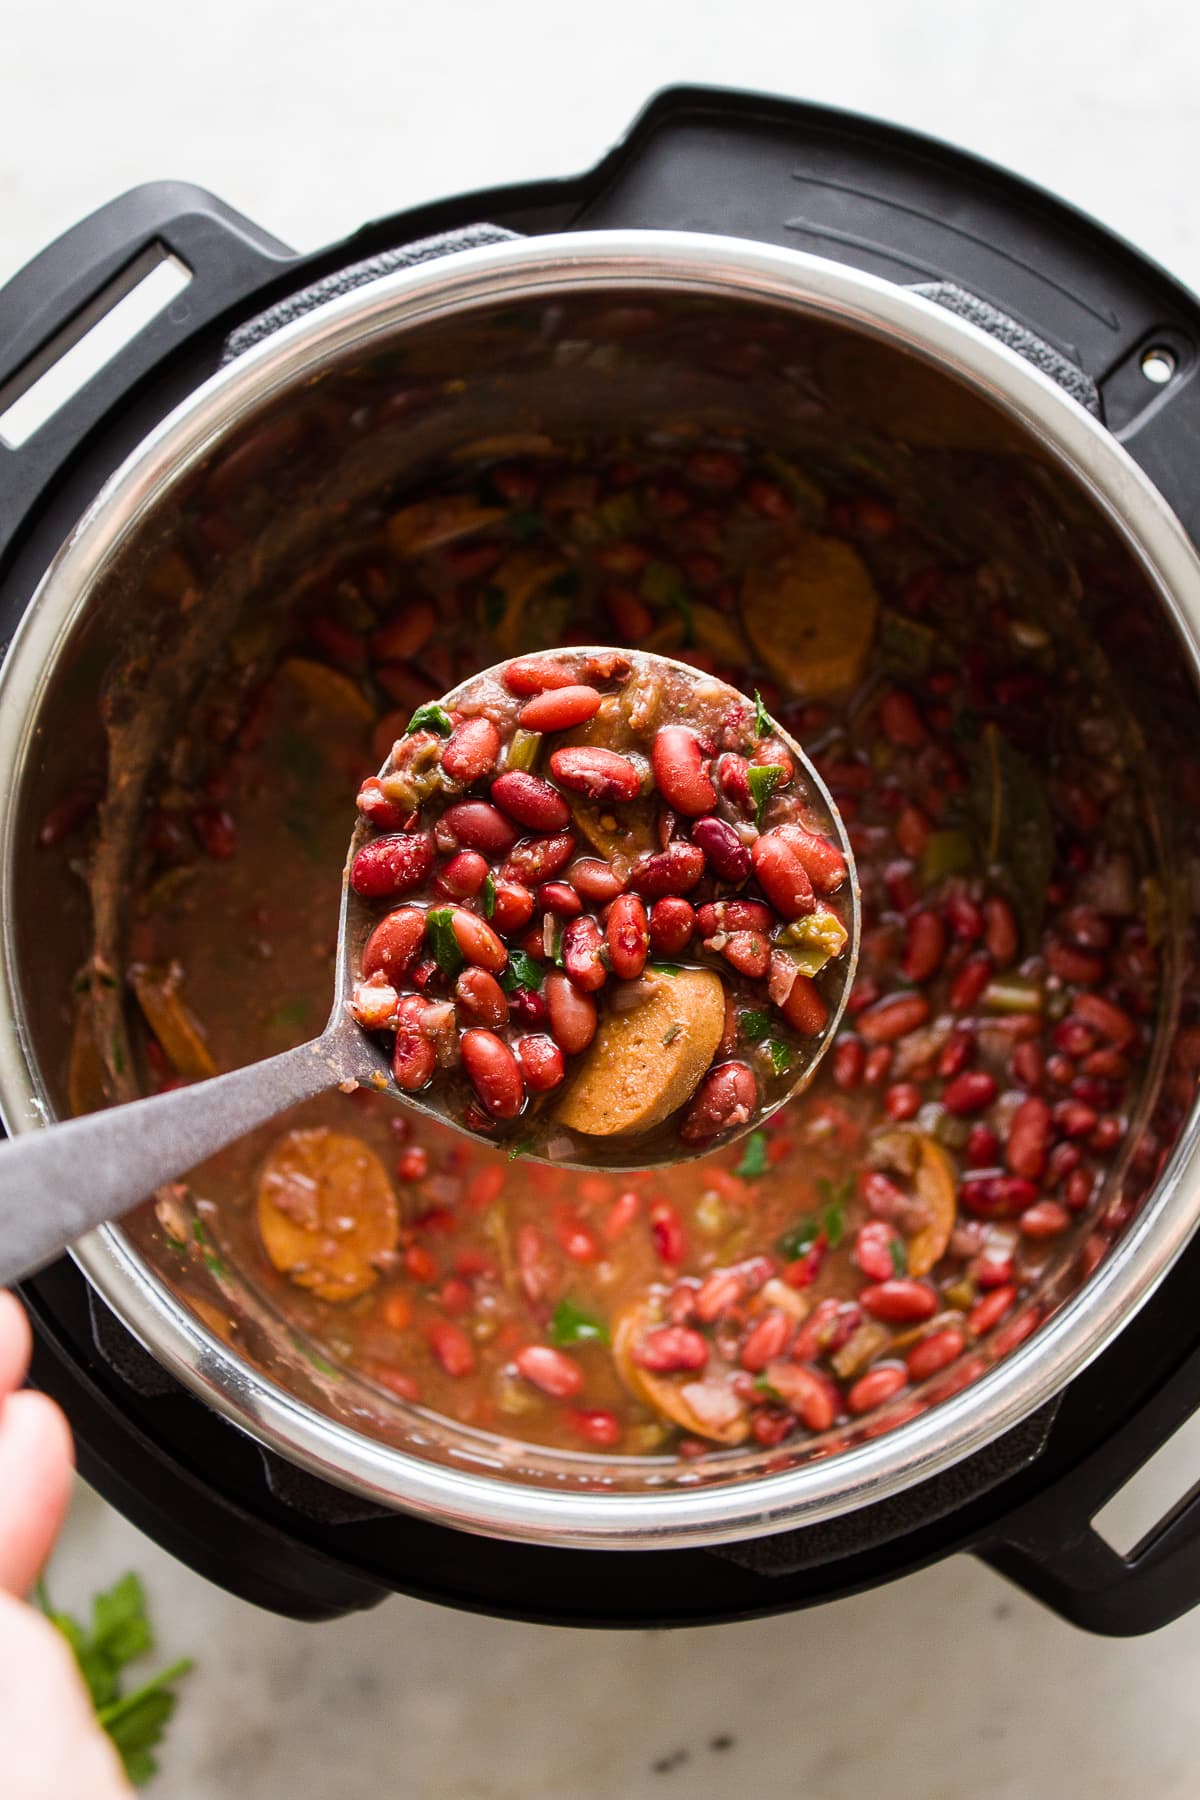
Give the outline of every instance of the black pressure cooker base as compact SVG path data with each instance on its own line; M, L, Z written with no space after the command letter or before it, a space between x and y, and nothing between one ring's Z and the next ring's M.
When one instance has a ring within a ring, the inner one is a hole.
M1200 314L1195 298L1124 243L1049 195L954 149L877 122L805 104L725 91L681 88L658 95L616 148L585 176L463 195L365 226L346 240L303 258L202 190L167 182L136 189L76 226L0 290L0 396L26 386L31 365L154 247L177 256L193 273L189 288L19 450L0 442L0 640L7 641L50 559L108 474L163 415L219 365L231 336L265 313L272 325L289 316L290 298L370 258L386 266L400 246L483 222L509 233L648 227L724 233L813 252L899 283L962 289L1086 400L1139 461L1195 538L1200 536L1200 490L1191 478L1200 437L1200 391L1194 381ZM973 1552L1080 1626L1117 1635L1147 1631L1175 1617L1200 1599L1200 1501L1185 1500L1130 1558L1119 1557L1090 1526L1093 1516L1190 1414L1200 1393L1200 1244L1193 1245L1145 1309L1055 1403L986 1450L904 1494L820 1525L718 1549L623 1553L550 1549L474 1537L370 1506L275 1457L176 1384L107 1311L65 1258L23 1288L35 1326L34 1380L62 1402L75 1429L81 1473L119 1510L189 1566L247 1600L297 1618L319 1620L371 1605L393 1591L503 1616L570 1625L643 1626L712 1623L796 1609L852 1593L957 1552Z

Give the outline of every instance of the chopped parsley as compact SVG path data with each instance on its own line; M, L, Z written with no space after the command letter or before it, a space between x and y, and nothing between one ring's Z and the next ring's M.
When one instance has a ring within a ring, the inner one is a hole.
M783 774L782 768L777 765L750 765L747 770L747 780L755 806L755 826L761 831L767 805Z
M744 1179L756 1179L766 1173L768 1166L768 1141L766 1133L762 1131L752 1131L746 1139L744 1153L735 1170L736 1175Z
M845 1231L845 1208L853 1194L854 1181L852 1177L835 1188L827 1179L817 1182L818 1190L826 1203L822 1217L822 1227L831 1249L836 1248L843 1238Z
M552 1343L558 1346L587 1342L609 1343L609 1333L605 1323L567 1299L563 1299L557 1305L550 1321L549 1336Z
M418 707L411 717L405 732L406 736L421 730L430 730L443 737L448 737L453 732L453 725L449 714L439 702L431 702Z
M451 979L456 977L464 965L464 958L453 929L453 914L451 908L433 908L426 913L426 935L432 954L440 969Z
M740 1021L743 1036L748 1042L757 1043L768 1037L770 1029L770 1017L766 1012L755 1010L749 1010L742 1013Z
M778 1076L786 1072L790 1067L792 1058L790 1048L780 1040L769 1037L766 1041L766 1047L771 1059L774 1074Z
M542 969L537 962L525 952L520 950L511 950L508 965L500 977L501 986L509 993L519 988L528 988L536 991L541 988L543 977Z
M651 962L646 965L654 973L675 977L682 971L683 965L670 962Z
M895 1276L900 1277L906 1275L908 1271L908 1261L907 1248L903 1241L898 1238L893 1238L889 1243L889 1250Z
M494 875L489 871L484 881L482 890L484 913L485 917L490 920L494 916L496 895L496 885Z
M766 710L759 691L755 689L755 725L757 734L761 737L769 737L772 732L772 723Z

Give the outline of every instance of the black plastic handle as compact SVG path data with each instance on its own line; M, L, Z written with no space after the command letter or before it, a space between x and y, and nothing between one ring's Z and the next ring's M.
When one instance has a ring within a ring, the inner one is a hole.
M138 187L99 209L58 238L0 289L0 391L43 355L59 333L87 317L88 311L119 277L156 245L180 260L192 274L188 286L18 448L0 441L0 563L45 493L104 418L188 339L259 294L296 259L288 247L198 186L163 181Z

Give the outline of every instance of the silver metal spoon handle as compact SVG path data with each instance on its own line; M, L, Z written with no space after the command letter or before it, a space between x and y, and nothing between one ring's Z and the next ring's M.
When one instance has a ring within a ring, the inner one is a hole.
M323 1037L259 1063L193 1085L21 1135L0 1146L0 1286L6 1286L38 1270L82 1234L129 1211L153 1191L291 1105L333 1087L347 1071L338 1063L336 1034L328 1031Z

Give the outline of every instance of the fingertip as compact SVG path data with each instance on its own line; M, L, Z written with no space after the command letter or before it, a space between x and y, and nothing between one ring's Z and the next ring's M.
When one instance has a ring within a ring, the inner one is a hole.
M20 1387L27 1373L32 1349L32 1333L26 1313L15 1295L8 1291L0 1289L0 1398Z
M19 1596L27 1592L47 1558L60 1529L69 1504L74 1466L74 1450L69 1428L61 1409L45 1395L28 1389L10 1396L0 1414L0 1588Z

